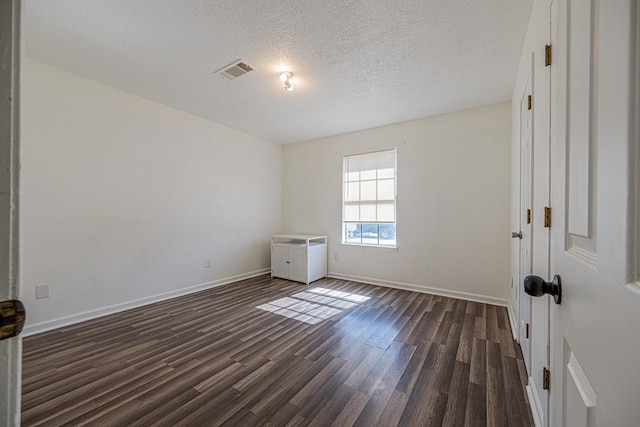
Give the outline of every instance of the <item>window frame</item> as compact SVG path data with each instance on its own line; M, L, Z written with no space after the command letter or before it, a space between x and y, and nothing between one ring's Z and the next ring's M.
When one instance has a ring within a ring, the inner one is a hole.
M397 147L375 151L345 155L343 157L343 162L341 183L342 187L342 196L341 207L342 211L341 234L341 244L346 245L371 247L391 249L397 249L397 204L398 200L397 189L397 181L398 177L397 164ZM393 153L393 174L391 178L387 177L379 177L380 168L375 169L376 174L375 178L367 178L363 179L359 176L357 180L348 180L348 159L361 156L380 154L381 153ZM387 200L378 198L379 194L378 190L380 181L388 181L393 179L393 221L380 221L378 218L378 212L379 202ZM360 191L362 182L371 182L375 182L375 199L351 201L347 200L347 187L349 183L359 182L358 189L358 198L361 197ZM372 205L376 207L376 221L362 221L360 211L358 214L360 221L347 221L345 212L347 206L355 206ZM392 244L381 244L380 234L380 228L387 225L392 225L394 238ZM370 241L366 242L363 241L363 230L364 226L372 226L376 226L376 243ZM350 241L347 236L347 232L346 228L348 224L355 224L360 230L360 241Z

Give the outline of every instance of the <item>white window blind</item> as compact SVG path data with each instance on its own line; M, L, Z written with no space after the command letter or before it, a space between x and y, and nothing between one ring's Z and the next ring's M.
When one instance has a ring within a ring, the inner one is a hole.
M391 150L344 157L343 223L395 223L396 219L396 149Z

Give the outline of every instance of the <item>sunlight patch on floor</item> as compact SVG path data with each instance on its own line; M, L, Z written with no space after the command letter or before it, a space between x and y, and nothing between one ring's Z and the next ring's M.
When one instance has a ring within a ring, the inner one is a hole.
M256 308L310 324L315 324L332 317L340 313L344 310L349 309L371 298L362 295L318 287L300 292L289 297L285 297L257 306Z

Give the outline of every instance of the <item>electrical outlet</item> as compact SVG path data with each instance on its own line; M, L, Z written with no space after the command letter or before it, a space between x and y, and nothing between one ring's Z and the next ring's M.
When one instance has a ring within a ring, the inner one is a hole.
M339 254L340 253L336 252L334 254L334 261L339 261Z
M39 284L35 286L35 297L36 299L40 299L49 298L50 296L50 285L49 283L45 283L43 284Z
M204 260L204 267L207 268L211 268L212 266L212 259L210 258L208 258Z

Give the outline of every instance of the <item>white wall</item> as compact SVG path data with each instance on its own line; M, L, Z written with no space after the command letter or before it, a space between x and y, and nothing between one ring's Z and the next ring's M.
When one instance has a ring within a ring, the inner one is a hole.
M321 233L329 235L329 269L332 276L362 280L392 286L429 291L503 304L508 304L510 280L509 260L510 160L510 103L504 103L317 140L284 146L284 228L286 232ZM398 163L397 250L341 245L342 156L394 147L398 148Z
M268 270L271 234L282 232L282 147L275 144L30 60L25 60L23 71L21 211L22 243L22 295L28 310L28 333L102 314ZM51 297L35 300L35 284L50 283ZM214 268L204 269L204 258L212 258Z

